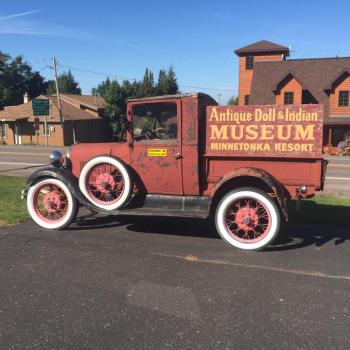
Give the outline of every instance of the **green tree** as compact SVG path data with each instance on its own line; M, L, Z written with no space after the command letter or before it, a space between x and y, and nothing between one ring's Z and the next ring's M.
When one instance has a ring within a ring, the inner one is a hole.
M166 70L162 69L159 71L158 78L157 87L156 87L158 96L159 95L166 95L168 92L168 82Z
M227 103L229 105L238 105L238 97L232 96Z
M126 85L131 89L132 87L130 83L125 81L121 86L117 80L110 80L108 77L106 80L100 83L97 87L92 89L92 94L102 96L105 101L105 117L108 121L111 128L115 136L119 135L120 131L123 126L123 122L120 116L125 110L126 100L127 96L125 91Z
M79 86L79 84L75 79L70 70L67 71L69 72L64 72L59 75L57 79L58 83L59 92L61 93L70 94L81 95L81 89ZM48 83L47 93L48 95L52 95L56 93L56 89L55 82L51 79Z
M92 94L104 97L106 108L105 107L106 115L114 132L118 134L122 125L121 120L123 119L115 117L119 115L125 115L126 111L126 100L132 98L140 98L158 95L164 95L178 93L179 89L176 76L173 67L169 67L168 71L162 70L159 72L157 84L155 82L153 72L147 68L142 80L139 81L135 80L134 81L124 80L121 84L116 80L111 80L108 78L100 83L98 86L92 89Z
M167 72L167 80L168 84L167 89L167 94L176 94L180 92L179 87L177 81L177 79L173 66L170 66Z
M109 76L107 79L99 84L97 88L92 88L92 95L97 96L104 96L107 92L110 86L111 82L109 78Z
M17 105L23 103L23 95L27 92L32 98L44 93L47 87L47 83L44 82L44 78L37 72L33 71L31 66L23 59L23 56L17 56L12 59L10 55L0 52L0 108L10 105Z
M158 76L158 80L156 88L156 93L159 95L169 95L181 93L177 82L177 79L173 66L169 66L168 72L163 69L160 70Z
M155 95L155 91L154 76L152 72L152 71L147 68L146 68L144 76L141 84L140 85L138 93L139 97L148 97L154 95Z

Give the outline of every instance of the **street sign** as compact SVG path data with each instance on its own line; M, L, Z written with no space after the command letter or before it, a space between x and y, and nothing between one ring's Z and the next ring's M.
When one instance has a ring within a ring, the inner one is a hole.
M49 105L49 100L47 99L33 99L32 102L32 108L34 116L46 116L50 114L49 111L50 110Z

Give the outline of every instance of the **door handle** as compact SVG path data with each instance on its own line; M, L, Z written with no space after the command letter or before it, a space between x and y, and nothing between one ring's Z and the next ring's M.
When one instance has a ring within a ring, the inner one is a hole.
M180 152L177 153L172 156L176 159L178 159L182 158L182 156Z

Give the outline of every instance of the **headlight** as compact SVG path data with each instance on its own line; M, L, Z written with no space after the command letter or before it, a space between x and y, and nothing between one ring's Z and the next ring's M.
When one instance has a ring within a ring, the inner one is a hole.
M56 150L52 152L50 156L50 163L54 166L60 166L62 165L64 161L64 157L62 153Z

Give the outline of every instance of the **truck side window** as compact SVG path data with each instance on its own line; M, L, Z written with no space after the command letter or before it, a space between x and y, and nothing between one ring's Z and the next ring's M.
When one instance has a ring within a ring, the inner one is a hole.
M133 126L134 140L138 141L143 140L169 140L177 138L177 108L176 103L165 102L163 103L149 103L134 105L132 109L133 113Z

